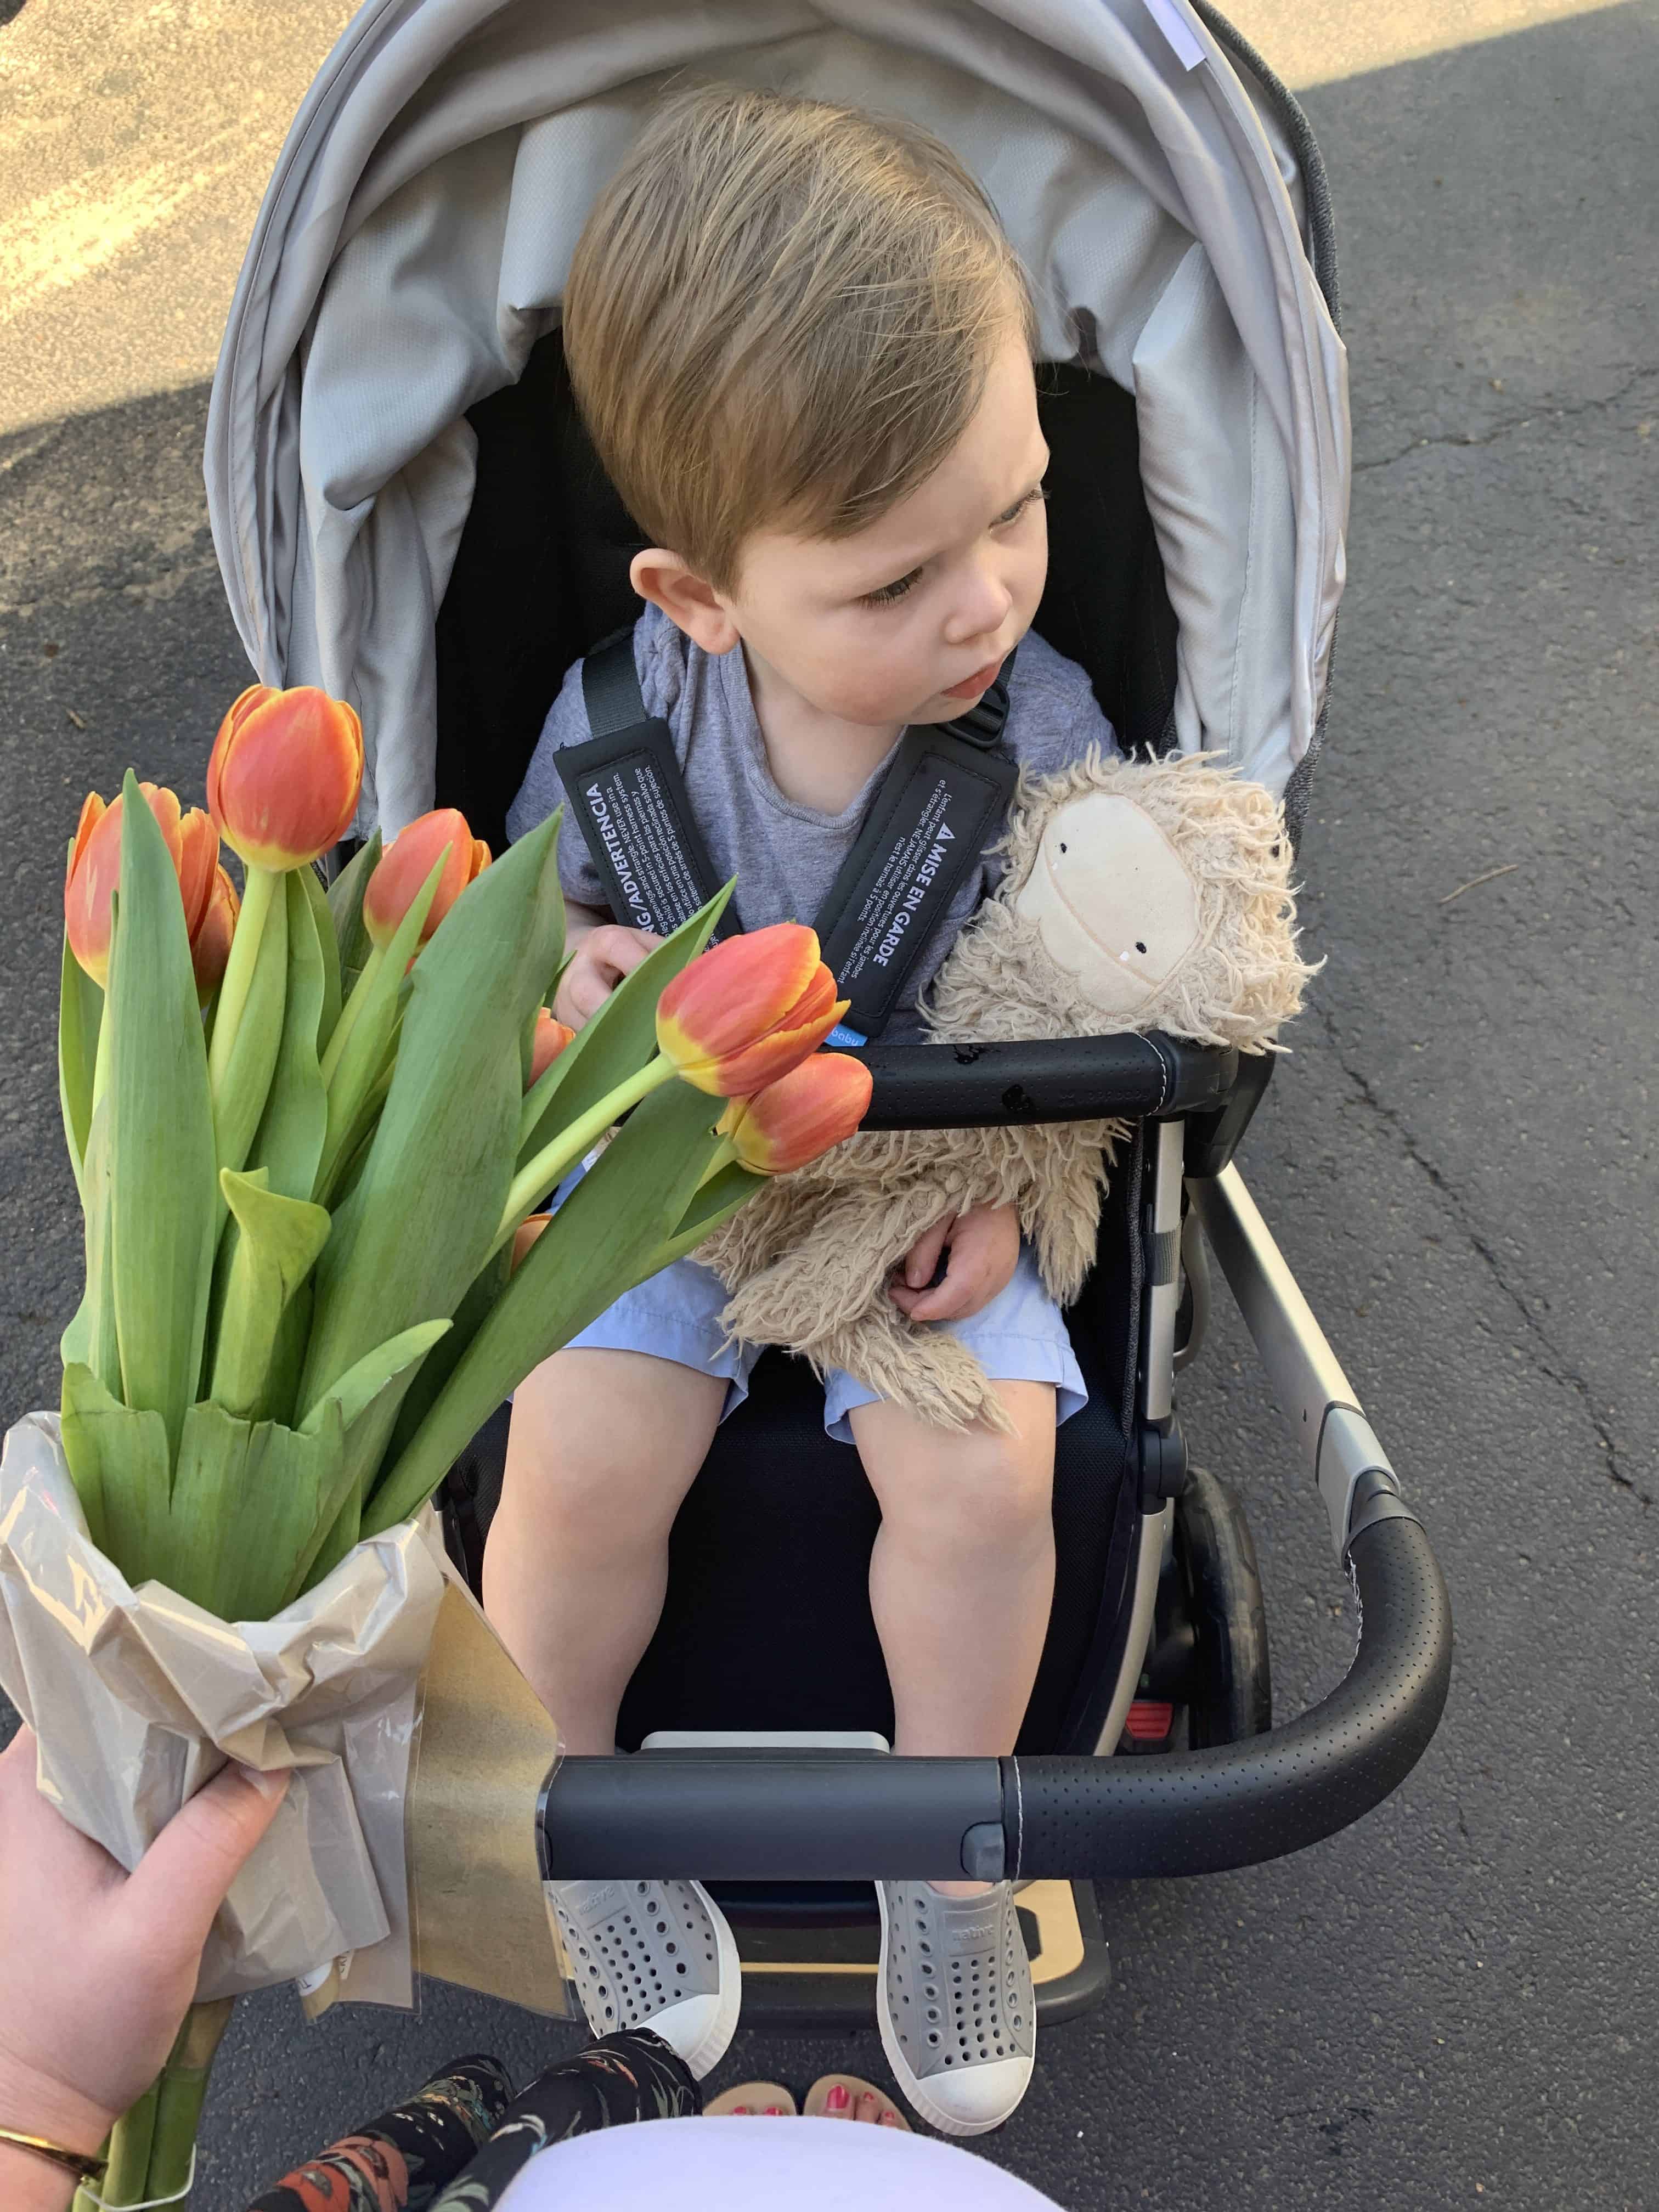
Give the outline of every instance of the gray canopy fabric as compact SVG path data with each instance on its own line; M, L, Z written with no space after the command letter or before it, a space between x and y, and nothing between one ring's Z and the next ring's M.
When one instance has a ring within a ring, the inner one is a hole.
M359 708L369 750L361 825L392 831L434 803L435 617L471 497L475 441L465 410L517 377L534 342L558 324L561 287L586 210L668 77L678 70L798 90L925 121L981 176L1034 279L1045 357L1084 360L1135 395L1145 483L1180 631L1176 727L1183 749L1219 750L1279 793L1313 742L1342 575L1350 463L1344 352L1304 250L1302 191L1292 149L1271 106L1252 96L1187 0L368 0L325 64L292 128L263 205L233 305L212 395L205 465L211 524L234 617L260 681L319 684Z

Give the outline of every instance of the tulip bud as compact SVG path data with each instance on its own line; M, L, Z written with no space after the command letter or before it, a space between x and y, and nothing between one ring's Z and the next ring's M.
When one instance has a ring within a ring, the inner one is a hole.
M97 793L90 793L83 804L65 884L65 925L72 953L85 972L103 988L106 983L111 932L112 896L118 886L121 856L121 796L106 806ZM179 880L193 958L213 901L220 839L208 816L198 808L184 814L175 793L148 782L139 785L164 836Z
M550 1213L532 1214L520 1224L514 1232L508 1274L516 1271L537 1240L550 1224L553 1216Z
M361 724L351 707L311 686L280 690L258 684L241 694L225 717L214 743L207 778L209 807L218 830L251 867L277 872L308 864L340 841L355 818L364 763Z
M819 1046L850 1003L836 1000L834 977L820 960L817 936L810 927L786 922L726 939L694 959L665 988L659 1001L656 1025L659 1047L682 1079L708 1093L730 1097L750 1095L775 1082Z
M538 1011L532 1045L531 1067L526 1090L532 1089L553 1062L574 1040L574 1030L556 1019L544 1006Z
M199 1002L205 1007L221 983L229 956L240 903L234 884L222 866L216 866L208 902L199 928L191 935L191 951Z
M757 1174L779 1175L798 1169L854 1133L868 1109L872 1090L872 1073L864 1062L842 1053L814 1053L773 1084L749 1097L733 1097L718 1127L739 1164Z
M483 841L474 839L464 815L452 808L428 812L408 824L386 848L371 876L362 900L362 921L374 945L385 949L434 866L443 859L443 871L420 934L424 945L467 886L490 862L489 848Z

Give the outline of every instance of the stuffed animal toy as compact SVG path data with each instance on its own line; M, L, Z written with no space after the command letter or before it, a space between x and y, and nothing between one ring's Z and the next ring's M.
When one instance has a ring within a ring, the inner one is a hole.
M928 1036L939 1044L1048 1038L1152 1030L1254 1053L1274 1048L1278 1028L1297 1011L1310 969L1296 951L1290 843L1280 810L1267 792L1204 757L1130 761L1094 754L1066 772L1021 779L1003 845L1001 880L940 965L922 1012ZM860 1133L763 1190L697 1251L732 1293L722 1319L733 1339L784 1346L823 1370L839 1366L886 1398L945 1428L1009 1425L983 1368L945 1326L912 1323L889 1298L888 1281L917 1238L945 1213L999 1203L1014 1206L1047 1289L1063 1307L1075 1300L1094 1257L1100 1206L1121 1122L1095 1121L1029 1126Z

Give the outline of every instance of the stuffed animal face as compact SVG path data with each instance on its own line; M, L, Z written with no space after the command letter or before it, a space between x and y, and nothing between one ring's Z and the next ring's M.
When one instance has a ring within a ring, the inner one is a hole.
M1027 880L1013 902L1015 914L1036 929L1050 957L1073 978L1090 1003L1115 1019L1133 1020L1170 980L1200 940L1200 898L1191 871L1165 830L1130 797L1096 789L1060 805L1045 823Z

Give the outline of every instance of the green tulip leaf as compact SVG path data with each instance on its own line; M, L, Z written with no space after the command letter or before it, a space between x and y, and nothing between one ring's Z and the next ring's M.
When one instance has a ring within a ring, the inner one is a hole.
M368 882L380 858L383 848L381 833L377 828L327 890L326 901L333 923L343 992L348 993L368 960L373 945L362 918L362 902Z
M87 1366L73 1362L64 1368L61 1403L63 1445L93 1540L134 1587L151 1578L170 1583L171 1559L169 1516L171 1458L164 1421L159 1412L131 1410L120 1403Z
M222 1082L216 1092L216 1122L218 1165L238 1171L246 1164L267 1107L282 1042L289 967L289 898L281 876L267 887L268 901L246 991L224 1065ZM216 1014L216 1028L227 1018L222 1000ZM239 930L249 925L246 904L236 924Z
M269 1188L269 1171L264 1165L246 1174L221 1170L221 1187L234 1222L234 1234L217 1322L210 1398L235 1416L252 1417L265 1395L271 1358L284 1309L313 1267L330 1234L332 1222L325 1209Z
M521 1092L520 1034L561 953L563 919L550 817L476 878L416 962L389 1091L354 1188L335 1211L335 1230L316 1273L316 1308L299 1403L310 1407L384 1338L422 1320L451 1317L491 1250L510 1179ZM393 1390L354 1430L349 1446L367 1474L377 1468L398 1410Z
M732 1161L714 1176L695 1193L672 1235L660 1247L638 1279L642 1280L681 1257L690 1255L761 1188L766 1179Z
M65 933L62 951L58 1038L59 1097L67 1146L78 1190L83 1192L83 1160L91 1126L97 1050L103 1010L103 992L75 960Z
M280 1042L264 1115L246 1159L269 1170L270 1188L295 1200L312 1198L327 1133L327 1101L320 1073L318 1047L329 993L330 961L337 957L325 909L320 929L307 884L317 882L309 867L289 871L285 879L287 974Z
M421 930L436 893L444 863L440 857L385 949L374 948L346 1002L324 1064L327 1120L325 1142L314 1185L314 1196L329 1203L337 1171L344 1166L361 1136L362 1109L383 1074L386 1053L398 1022L407 965L419 947Z
M319 1424L330 1406L337 1406L344 1428L349 1431L393 1381L424 1358L452 1326L446 1318L414 1325L363 1356L327 1391L298 1425L307 1434Z
M228 1622L267 1620L287 1603L337 1510L343 1480L344 1438L337 1408L329 1407L313 1431L302 1434L272 1422L240 1419L210 1401L191 1407L185 1423L173 1498L171 1586Z
M109 1111L110 1261L123 1399L130 1407L161 1415L169 1449L175 1452L185 1411L198 1393L220 1216L214 1129L204 1036L179 880L161 830L130 770L124 782L120 882L105 1018L111 1024L106 1100Z
M539 1236L476 1333L420 1427L371 1492L362 1516L362 1532L373 1534L416 1511L476 1431L523 1377L604 1310L622 1291L656 1269L659 1249L683 1222L703 1174L720 1146L713 1127L722 1103L672 1080L641 1103Z
M656 1054L655 1009L663 989L707 945L732 891L732 881L671 935L622 981L544 1073L523 1103L517 1164L524 1166L560 1133L648 1062Z
M314 1042L314 1050L319 1058L326 1047L342 1009L343 988L339 948L325 888L313 865L293 872L312 914L314 933L324 975L324 994ZM293 933L293 922L290 915L290 938Z

